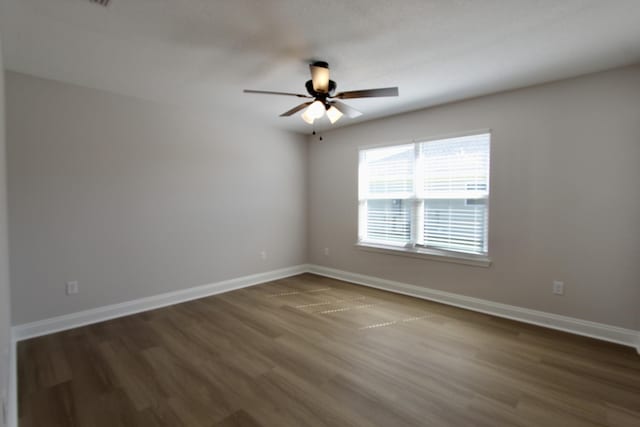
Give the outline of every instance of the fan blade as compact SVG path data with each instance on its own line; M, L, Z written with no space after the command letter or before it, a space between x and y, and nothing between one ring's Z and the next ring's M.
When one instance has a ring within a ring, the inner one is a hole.
M398 96L398 87L389 87L385 88L372 89L341 92L332 97L334 98L343 99L363 98L368 97L385 97Z
M329 103L336 107L339 111L345 115L350 118L355 118L363 114L361 112L346 104L339 101L333 101Z
M277 95L294 96L304 98L312 98L311 96L302 94L290 93L282 92L270 91L252 90L248 90L246 89L242 92L247 93L262 94Z
M287 117L292 115L312 104L312 102L307 102L299 105L286 112L281 114L280 117Z
M329 72L328 63L319 61L310 64L310 69L312 80L313 88L316 92L323 93L328 93L329 89Z

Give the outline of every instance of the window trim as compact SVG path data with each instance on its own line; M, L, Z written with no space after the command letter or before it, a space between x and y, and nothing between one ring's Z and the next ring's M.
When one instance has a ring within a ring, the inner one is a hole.
M455 133L439 134L434 136L430 136L422 138L402 139L390 142L383 142L360 145L356 147L357 154L362 150L389 147L406 144L411 144L434 141L438 140L471 136L479 134L489 134L493 136L492 128L483 128L474 130L459 132Z
M362 213L360 196L360 176L358 172L358 196L356 201L358 212L356 232L357 231L355 247L363 251L439 261L482 267L489 267L492 263L489 253L489 246L486 254L473 254L461 252L443 250L411 244L402 246L360 240L362 223L361 218ZM491 128L487 128L461 132L444 134L408 140L397 140L393 142L389 142L361 145L356 148L359 170L360 164L360 151L371 149L397 146L407 144L417 144L432 141L483 134L488 134L491 142L489 146L489 160L491 165L491 154L493 146L493 133ZM489 195L487 199L487 218L490 219L491 170L489 170ZM487 232L486 237L488 242L490 222L486 222Z
M456 252L413 246L397 246L361 241L359 240L354 246L359 249L368 252L387 254L392 255L454 263L480 267L491 267L492 261L490 257L483 255L467 254L460 252Z

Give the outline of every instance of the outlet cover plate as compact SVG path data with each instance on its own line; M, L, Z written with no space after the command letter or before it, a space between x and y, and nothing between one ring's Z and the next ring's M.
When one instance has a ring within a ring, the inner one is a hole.
M564 295L564 282L558 280L554 280L552 290L554 294L559 295Z
M79 290L78 283L77 281L71 281L66 283L66 291L67 295L70 295L77 294Z

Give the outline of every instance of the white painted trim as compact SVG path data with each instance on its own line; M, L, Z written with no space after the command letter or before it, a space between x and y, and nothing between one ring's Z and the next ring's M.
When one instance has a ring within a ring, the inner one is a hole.
M308 272L357 284L442 303L496 316L515 320L633 347L640 353L640 331L631 330L594 322L494 302L370 276L329 268L324 266L305 264L247 276L121 303L11 327L9 410L8 427L18 427L17 388L17 343L22 340L158 308L251 286Z
M295 266L218 282L97 308L11 327L12 345L10 358L12 381L14 378L16 358L15 345L18 341L137 313L222 293L308 272L349 282L425 299L506 318L617 343L636 348L640 355L640 331L632 330L570 317L490 301L409 284L330 268L318 265L303 265Z
M35 337L49 334L107 320L184 302L280 279L308 272L308 265L295 266L236 278L214 283L166 293L78 312L11 327L13 336L16 342Z
M369 242L359 241L354 246L361 250L369 252L423 259L467 265L478 267L490 267L491 263L491 259L486 256L458 253L447 251L415 247L393 246Z
M585 336L636 348L640 355L640 331L633 330L545 312L490 301L428 288L390 280L335 269L318 265L309 265L309 272L316 274L357 284L415 297L505 318Z
M491 128L483 128L483 129L455 132L446 133L438 135L434 135L422 138L416 138L408 139L406 138L392 141L372 143L361 145L356 147L358 151L370 149L389 147L400 145L405 145L426 142L441 140L446 139L459 138L468 136L489 134L493 137Z

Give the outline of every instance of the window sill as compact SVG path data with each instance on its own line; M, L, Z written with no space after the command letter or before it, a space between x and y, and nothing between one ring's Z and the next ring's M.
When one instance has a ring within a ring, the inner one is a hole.
M485 256L479 255L445 252L433 249L399 247L381 244L363 242L359 242L354 245L359 249L365 251L400 256L454 263L486 268L491 265L491 259Z

